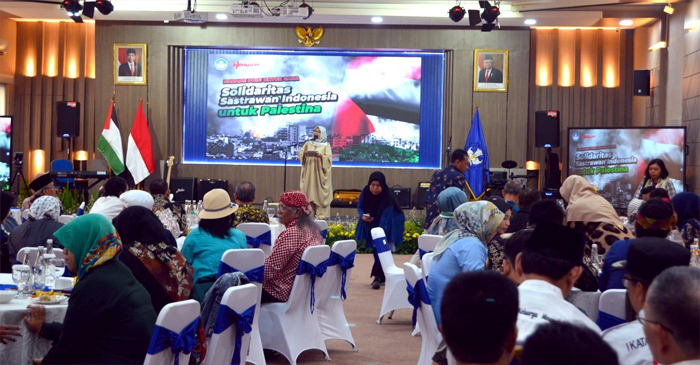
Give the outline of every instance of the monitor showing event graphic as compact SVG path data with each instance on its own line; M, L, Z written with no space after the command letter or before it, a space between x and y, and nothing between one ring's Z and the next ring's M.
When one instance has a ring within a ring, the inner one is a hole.
M315 127L324 127L332 150L334 166L440 168L442 132L444 53L428 51L255 50L198 48L186 48L184 131L184 163L283 164L286 156L288 163L298 164L297 153L306 141L312 139Z
M684 192L686 153L686 127L658 128L568 128L568 175L582 175L597 189L598 193L609 201L618 209L625 209L642 180L649 161L659 159L663 160L669 174L669 179L673 182L676 192Z
M12 116L0 116L0 190L9 190L9 182L11 178L12 166L12 137Z

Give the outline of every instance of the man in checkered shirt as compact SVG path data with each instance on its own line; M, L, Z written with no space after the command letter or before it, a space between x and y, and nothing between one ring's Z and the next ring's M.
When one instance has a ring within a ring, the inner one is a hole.
M306 196L301 191L289 191L281 195L277 213L280 223L284 224L286 228L275 241L272 251L265 259L265 263L262 298L261 303L278 302L286 302L289 298L303 252L308 246L321 245L323 241L319 230L310 214L311 212Z

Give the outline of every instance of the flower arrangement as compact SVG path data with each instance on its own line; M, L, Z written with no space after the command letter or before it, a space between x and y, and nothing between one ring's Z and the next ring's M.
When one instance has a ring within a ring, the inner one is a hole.
M424 231L423 226L424 218L420 217L418 218L410 218L404 222L404 242L401 244L396 252L398 254L412 254L416 252L418 238ZM353 239L356 240L355 235L356 223L341 223L339 220L335 222L329 222L326 240L326 244L332 246L336 241ZM365 241L357 241L357 253L371 253L373 250L365 248Z

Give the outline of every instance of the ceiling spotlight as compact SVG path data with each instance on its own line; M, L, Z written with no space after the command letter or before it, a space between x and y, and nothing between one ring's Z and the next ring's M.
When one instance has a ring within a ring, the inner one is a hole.
M670 15L671 14L673 14L674 10L674 9L671 5L671 3L668 3L668 5L664 7L664 12Z
M457 22L461 21L464 18L465 14L465 9L458 5L456 5L450 9L448 13L449 13L449 17L452 21Z
M537 24L537 21L534 19L528 19L524 21L524 24L527 25L533 25Z
M314 9L304 1L300 6L299 4L299 8L308 8L308 16L307 16L302 19L308 19L312 14Z
M382 17L374 16L376 17L372 17L371 20L374 23L381 23L383 22L383 18Z
M61 4L64 9L66 10L67 16L74 20L77 23L83 23L82 16L83 6L76 0L63 0Z
M484 9L483 13L481 14L481 18L484 20L488 23L492 23L497 19L500 14L500 11L498 7L488 5L488 3L489 2L485 2L487 5Z
M216 14L216 19L221 20L226 20L228 18L226 14L221 13L217 13L219 14Z
M620 26L632 26L633 24L633 20L627 19L623 19L625 20L621 20L619 23Z
M97 0L96 2L96 6L99 11L104 15L108 15L109 14L114 10L114 6L111 2L110 0Z

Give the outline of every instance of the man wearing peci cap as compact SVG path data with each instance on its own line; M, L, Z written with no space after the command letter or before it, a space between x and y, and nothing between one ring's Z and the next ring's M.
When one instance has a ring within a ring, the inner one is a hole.
M484 63L484 68L479 71L478 83L503 83L503 75L501 71L493 67L494 61L492 55L484 55L483 65Z
M682 246L662 238L656 237L643 237L631 241L627 254L627 260L614 263L613 267L625 269L626 273L622 278L623 283L627 289L627 295L634 311L644 318L644 311L642 310L649 287L656 276L669 267L678 266L688 266L690 259L690 252ZM602 337L616 351L620 363L637 365L648 364L653 364L653 359L644 333L642 324L635 320L630 322L610 328L603 332Z
M24 199L22 206L22 210L25 210L31 208L32 203L37 199L42 196L47 195L55 197L57 195L54 183L52 177L47 173L38 173L29 185L29 187L34 193L33 195Z
M565 300L582 271L585 240L585 236L581 233L570 228L546 222L538 223L522 252L516 256L516 272L524 279L518 288L519 294L519 312L517 324L518 332L517 344L522 346L530 335L534 333L539 325L556 320L586 327L599 334L601 332L597 325L575 306Z
M321 245L323 241L320 232L311 215L312 211L306 196L300 191L288 191L281 195L277 212L279 223L284 224L286 228L275 241L272 251L265 259L265 263L262 298L261 303L276 302L286 302L289 298L304 250L310 246Z

